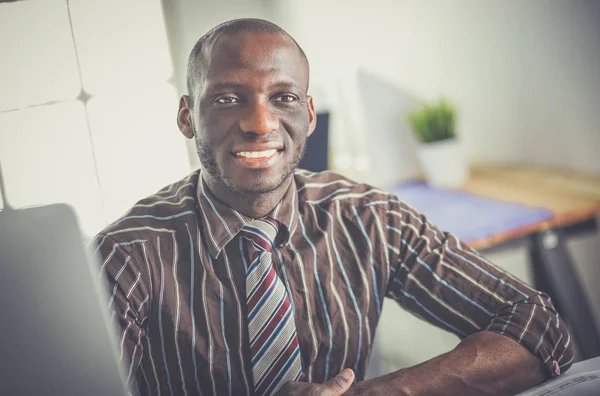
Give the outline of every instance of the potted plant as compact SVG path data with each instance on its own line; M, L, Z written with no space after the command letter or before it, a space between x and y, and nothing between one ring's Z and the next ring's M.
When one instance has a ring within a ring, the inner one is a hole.
M457 187L466 182L469 176L468 165L456 135L455 128L456 112L454 106L445 99L441 99L435 104L426 104L408 114L408 122L420 144L417 154L426 178L431 185L442 187Z

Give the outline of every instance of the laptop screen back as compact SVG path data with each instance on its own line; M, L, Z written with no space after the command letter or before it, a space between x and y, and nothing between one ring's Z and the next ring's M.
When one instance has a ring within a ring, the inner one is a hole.
M108 323L108 314L99 275L99 266L90 259L83 246L79 227L74 212L66 205L59 204L48 206L0 212L0 395L127 395L124 379L127 375L128 363L120 363L117 351L118 338Z

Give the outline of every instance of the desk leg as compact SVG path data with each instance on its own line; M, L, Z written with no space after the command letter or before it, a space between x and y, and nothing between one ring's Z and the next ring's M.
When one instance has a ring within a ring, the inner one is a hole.
M572 259L565 244L565 236L563 230L554 230L533 234L530 255L533 265L536 288L550 295L557 310L569 325L570 334L575 340L583 360L589 359L600 355L600 335L594 321L594 317L584 290L578 276Z

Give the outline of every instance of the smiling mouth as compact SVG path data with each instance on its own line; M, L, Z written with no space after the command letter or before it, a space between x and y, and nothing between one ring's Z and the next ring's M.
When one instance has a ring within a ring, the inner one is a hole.
M280 154L285 149L271 149L252 151L241 151L232 153L236 163L242 167L252 169L264 169L269 168L275 164L279 160Z
M268 149L270 150L256 151L244 151L235 153L233 154L237 157L241 157L250 159L254 159L267 158L271 157L279 151L280 150L274 149Z

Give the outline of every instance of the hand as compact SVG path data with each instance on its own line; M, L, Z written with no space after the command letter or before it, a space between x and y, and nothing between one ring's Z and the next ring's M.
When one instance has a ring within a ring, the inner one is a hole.
M316 384L301 382L287 382L279 389L275 396L294 396L298 395L321 396L341 396L349 389L353 382L354 378L354 373L351 369L347 368L335 377L322 384Z

